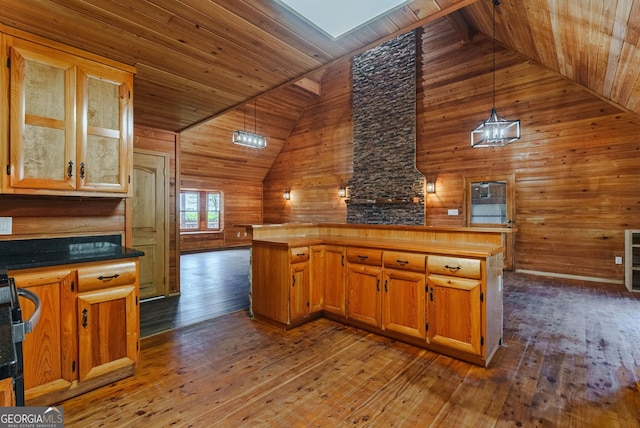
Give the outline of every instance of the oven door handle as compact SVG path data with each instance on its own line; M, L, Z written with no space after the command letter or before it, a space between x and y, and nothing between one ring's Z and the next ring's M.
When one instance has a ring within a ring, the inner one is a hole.
M34 312L28 320L13 325L13 338L14 342L22 342L26 334L31 333L39 321L41 308L41 302L39 296L28 290L20 288L18 290L18 296L21 296L33 302L35 306Z

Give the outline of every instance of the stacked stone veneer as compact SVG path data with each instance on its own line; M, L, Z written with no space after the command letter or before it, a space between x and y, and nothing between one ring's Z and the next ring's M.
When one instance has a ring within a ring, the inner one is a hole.
M415 31L400 36L353 58L352 70L353 78L353 175L348 184L349 194L347 209L347 223L425 225L424 177L415 167L416 115L416 39Z

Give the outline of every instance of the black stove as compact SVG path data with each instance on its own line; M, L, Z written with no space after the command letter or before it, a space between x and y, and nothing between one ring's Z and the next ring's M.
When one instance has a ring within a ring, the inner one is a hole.
M30 291L25 289L18 289L13 279L9 277L7 271L0 271L0 313L0 317L10 324L11 343L4 341L3 356L11 368L11 374L14 380L14 389L16 396L16 404L19 406L24 406L23 351L21 346L26 334L32 331L38 321L40 314L40 300L38 296ZM19 298L21 296L31 301L35 304L35 309L33 314L29 320L23 321ZM11 344L13 344L13 352L14 364L11 364ZM9 329L9 326L4 325L5 332Z

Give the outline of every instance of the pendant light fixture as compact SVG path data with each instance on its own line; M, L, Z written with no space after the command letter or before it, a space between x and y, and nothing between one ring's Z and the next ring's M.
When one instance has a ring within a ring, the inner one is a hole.
M252 133L246 131L246 104L243 108L244 122L243 126L243 130L239 130L233 131L232 136L232 141L234 144L241 145L253 148L266 148L267 143L266 136L260 135L256 133L256 102L254 99L254 132Z
M500 4L499 0L493 0L493 34L492 38L493 58L493 73L492 96L492 109L489 118L481 123L478 127L471 131L470 141L472 147L500 147L510 143L520 138L520 120L508 120L498 117L495 105L496 57L495 39L496 27L495 20L496 8Z

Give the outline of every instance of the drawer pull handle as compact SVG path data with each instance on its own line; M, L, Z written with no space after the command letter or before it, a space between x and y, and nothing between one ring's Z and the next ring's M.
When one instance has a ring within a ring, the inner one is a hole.
M407 260L402 260L398 259L395 261L399 264L404 265L408 265L409 263L409 261Z
M97 278L99 280L106 280L115 279L119 277L121 275L117 274L113 274L115 275L108 276L104 276L102 275Z
M357 258L363 260L368 259L368 256L358 255Z
M447 265L443 266L447 269L448 269L452 271L458 271L462 268L459 266L454 266L456 267L452 266Z
M296 253L296 256L300 257L305 256L305 253Z

